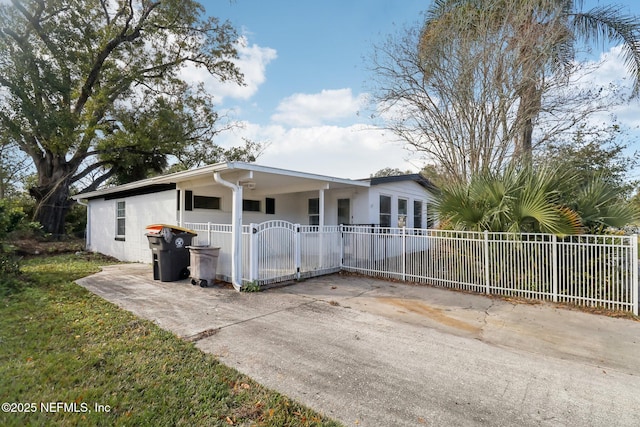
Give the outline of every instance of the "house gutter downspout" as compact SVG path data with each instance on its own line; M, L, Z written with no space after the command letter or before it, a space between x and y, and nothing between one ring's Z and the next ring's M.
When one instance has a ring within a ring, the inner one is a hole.
M243 187L232 183L223 179L219 172L214 172L214 181L219 184L231 189L232 193L232 251L231 255L232 271L231 278L233 287L238 291L242 289L242 266L243 262L242 257L242 209Z

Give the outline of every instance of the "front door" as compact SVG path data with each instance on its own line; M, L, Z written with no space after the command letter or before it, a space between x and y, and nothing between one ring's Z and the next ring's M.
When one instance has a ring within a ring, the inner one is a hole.
M350 210L350 199L338 199L338 213L337 211L338 219L338 225L347 225L351 223Z

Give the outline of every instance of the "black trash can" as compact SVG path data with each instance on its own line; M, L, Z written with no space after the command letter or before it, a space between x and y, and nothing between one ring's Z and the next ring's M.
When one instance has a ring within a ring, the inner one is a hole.
M187 246L191 245L192 240L197 234L193 231L180 227L167 225L160 228L154 225L146 228L152 232L146 234L152 254L153 272L153 279L165 282L170 282L188 278L190 273L188 268L190 261L190 253Z

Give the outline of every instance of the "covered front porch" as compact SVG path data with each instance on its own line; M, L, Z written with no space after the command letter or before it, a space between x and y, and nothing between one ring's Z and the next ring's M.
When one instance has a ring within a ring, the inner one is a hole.
M245 163L229 163L218 169L176 182L178 200L177 223L198 232L195 244L223 247L219 262L223 276L238 290L246 283L269 283L272 276L281 280L300 276L300 271L330 272L339 270L340 246L338 239L338 225L370 221L368 197L369 182L343 179L271 168ZM296 259L294 249L303 246L314 249L304 251L305 259ZM265 269L273 270L273 274L265 273ZM258 257L255 253L266 254Z

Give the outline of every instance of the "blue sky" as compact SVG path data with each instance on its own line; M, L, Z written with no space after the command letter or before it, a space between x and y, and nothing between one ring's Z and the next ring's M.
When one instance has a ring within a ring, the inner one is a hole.
M277 50L277 58L270 62L267 69L267 81L252 100L255 108L245 111L264 125L272 111L282 99L296 93L314 94L325 90L350 88L355 92L359 92L368 76L365 67L364 57L371 51L373 43L393 30L394 23L415 22L425 5L425 0L362 0L356 1L334 0L325 1L275 0L221 0L205 2L208 12L223 19L228 19L247 38L249 43Z
M375 127L367 112L367 80L371 76L365 63L374 45L403 26L419 21L422 13L431 3L427 0L329 0L321 1L299 0L204 0L207 13L232 23L243 38L238 65L244 73L247 85L243 87L207 82L217 97L220 110L243 126L221 136L219 144L232 145L240 143L242 137L267 143L268 147L257 162L265 165L349 178L363 178L387 166L417 172L425 162L406 151L393 135ZM631 127L640 125L640 103L618 110L618 116ZM606 69L606 78L624 74L624 69L618 58L610 57ZM640 7L629 0L622 2L634 13L640 13ZM610 2L585 1L585 8Z

